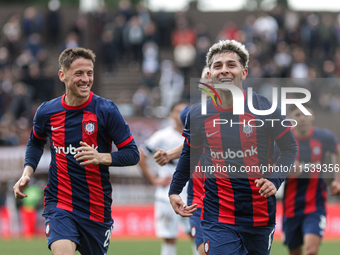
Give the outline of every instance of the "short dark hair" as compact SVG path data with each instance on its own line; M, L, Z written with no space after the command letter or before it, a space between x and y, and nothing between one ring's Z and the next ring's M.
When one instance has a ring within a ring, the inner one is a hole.
M238 56L238 58L243 68L248 68L249 57L249 53L245 46L241 43L235 40L220 40L220 41L211 46L207 54L206 55L206 65L210 68L212 64L213 58L215 55L223 53L231 52L235 52Z
M91 60L93 63L94 65L96 56L95 54L92 50L79 47L77 48L70 48L66 49L60 54L59 59L59 68L64 71L67 71L75 60L79 58L83 58Z
M174 109L174 108L178 106L179 105L183 105L181 104L188 106L188 103L181 101L180 102L174 103L170 109L170 114Z

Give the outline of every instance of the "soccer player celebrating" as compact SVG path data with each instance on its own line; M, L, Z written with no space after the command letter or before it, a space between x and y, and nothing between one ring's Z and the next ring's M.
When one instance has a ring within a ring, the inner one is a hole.
M291 171L290 176L285 182L284 199L284 207L283 230L285 238L284 243L288 246L290 255L302 255L302 245L305 244L305 250L304 254L313 255L318 254L318 250L326 225L326 214L325 203L327 198L326 185L320 173L317 169L328 171L328 164L324 164L324 157L327 152L332 153L332 167L338 167L340 163L340 150L336 139L331 131L311 126L314 119L314 115L304 115L301 110L294 105L290 106L290 118L296 120L297 124L292 131L297 142L298 150L295 166ZM331 194L339 193L340 189L340 178L336 178L331 184ZM312 113L312 109L308 106L307 109Z
M34 117L33 128L26 148L25 165L22 176L13 187L16 199L24 199L27 195L22 192L28 185L42 155L45 143L50 139L51 160L48 183L45 189L45 199L43 215L46 219L45 223L48 246L54 254L61 254L74 255L77 249L82 255L107 254L113 225L113 221L111 217L112 187L110 182L109 166L125 166L138 164L139 156L138 150L128 126L114 103L98 96L91 92L94 76L95 55L91 50L82 48L70 48L63 51L59 58L59 79L65 84L66 92L63 96L41 104ZM119 150L111 153L112 141Z
M169 126L154 133L150 138L145 141L139 150L140 152L140 161L138 164L141 168L142 172L151 183L157 186L155 194L155 206L156 236L164 241L161 248L161 255L176 255L176 241L180 224L182 224L184 232L189 233L190 231L189 220L176 214L172 209L168 199L168 192L172 176L174 172L177 161L174 161L162 167L156 165L158 178L153 175L147 162L147 157L155 153L157 148L168 150L184 143L184 139L181 134L183 127L180 117L180 113L187 105L182 103L178 103L173 106L170 113L170 118L172 121L173 125ZM186 189L181 193L181 197L186 201Z
M177 213L183 216L191 216L195 209L195 205L187 206L178 195L190 177L190 169L196 166L203 147L206 160L207 169L213 169L217 171L206 171L205 189L201 219L204 241L204 247L206 254L255 254L262 255L269 254L275 227L275 221L276 201L274 196L286 176L280 172L274 172L269 178L265 178L260 170L248 173L240 170L248 168L260 169L260 166L268 166L271 162L273 150L273 140L275 139L281 151L277 166L288 170L293 163L296 156L296 143L290 128L282 125L283 118L279 107L271 114L267 116L260 116L253 113L249 110L248 105L244 99L244 115L233 115L233 96L230 90L226 88L220 88L215 91L221 100L207 99L207 115L201 114L201 104L193 105L187 117L187 123L183 133L186 139L169 191L170 202ZM226 40L214 44L207 53L208 77L212 79L214 84L224 84L234 86L242 90L242 82L247 76L249 55L244 45L233 40ZM265 97L258 95L254 92L251 96L255 109L266 110L271 108L271 104ZM215 120L226 119L230 121L227 125L215 125ZM231 171L218 171L218 169L236 169L236 174ZM278 119L281 121L273 122L265 121L265 119ZM260 125L253 122L259 119L265 124ZM247 97L245 90L243 98Z

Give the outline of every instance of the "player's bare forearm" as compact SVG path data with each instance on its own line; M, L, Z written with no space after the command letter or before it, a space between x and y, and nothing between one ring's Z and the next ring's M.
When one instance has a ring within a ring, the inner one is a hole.
M26 165L23 171L23 173L21 177L15 184L13 187L14 194L15 198L20 199L27 197L27 194L24 194L23 191L28 185L31 177L34 172L33 168L31 166L27 165Z
M183 144L182 144L178 146L177 147L172 149L168 151L167 152L168 156L170 160L178 159L180 156L183 148Z
M194 204L190 206L187 206L183 201L180 196L176 194L173 194L169 196L169 198L170 202L175 212L183 217L189 217L193 215L193 212L197 210L196 206L198 205L196 204Z
M276 194L277 190L274 184L274 183L267 179L263 178L259 179L256 179L255 181L256 187L260 187L259 194L260 192L260 195L266 198L268 198L268 197Z

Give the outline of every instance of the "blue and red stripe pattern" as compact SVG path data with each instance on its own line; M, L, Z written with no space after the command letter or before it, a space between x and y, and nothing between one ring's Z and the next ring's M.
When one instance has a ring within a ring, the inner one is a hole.
M261 116L251 113L245 100L245 115L233 115L233 108L221 108L210 99L207 103L207 115L201 115L200 104L192 106L189 114L190 124L183 132L188 144L191 148L197 148L203 146L205 152L206 166L201 166L206 172L202 213L201 219L211 222L220 222L234 225L255 226L267 226L275 223L276 204L275 195L265 199L259 193L260 188L255 185L254 180L265 176L259 169L272 163L274 140L279 139L290 130L290 123L283 127L280 122L285 119L281 114L279 106L270 116ZM260 110L265 110L271 108L271 104L265 97L252 93L254 108ZM241 169L250 169L247 173L240 175L231 171L217 171L218 167L224 167L235 169L239 174ZM208 171L208 167L214 167L215 172ZM266 121L266 119L275 119L281 121Z
M309 214L318 211L326 213L325 204L327 198L326 185L324 180L318 171L309 171L312 169L307 167L299 177L292 178L288 178L285 183L284 198L284 216L288 218ZM298 152L296 160L302 165L319 164L324 164L325 156L326 152L336 153L338 145L337 141L333 134L328 130L315 127L311 127L309 135L305 137L300 137L293 131L298 147ZM300 171L299 166L296 171Z
M112 221L111 215L112 193L112 188L109 178L109 167L104 165L91 165L82 166L74 157L76 148L80 146L79 141L85 142L99 152L104 153L111 153L112 142L120 149L127 145L134 144L134 140L128 126L121 115L117 107L113 102L100 97L90 92L90 98L83 104L76 107L67 105L64 100L65 95L42 104L35 115L33 131L30 138L32 142L48 138L50 139L51 162L49 170L49 181L45 189L44 209L44 213L48 213L49 209L54 208L60 208L90 219L97 222L108 222Z
M194 171L189 181L187 191L187 203L188 205L197 204L196 208L202 208L203 204L204 190L204 184L205 176L204 172ZM205 165L205 158L204 154L202 154L200 160L197 165L199 168Z

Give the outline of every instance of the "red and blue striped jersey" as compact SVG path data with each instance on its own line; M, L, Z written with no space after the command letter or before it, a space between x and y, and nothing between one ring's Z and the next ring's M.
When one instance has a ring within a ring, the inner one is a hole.
M203 204L204 192L204 186L205 174L202 172L194 171L189 181L187 191L188 195L187 199L187 203L188 205L197 204L196 208L202 208ZM197 165L201 167L205 165L205 158L204 154L202 154L200 160ZM203 162L202 164L200 163Z
M90 92L89 99L81 105L75 107L67 105L64 100L65 95L44 103L39 107L34 117L33 130L30 140L38 142L48 137L50 141L51 163L49 169L49 178L48 183L44 191L45 194L44 209L45 214L51 208L59 208L76 213L81 216L92 219L97 222L107 222L111 221L112 187L110 181L109 167L105 165L91 165L82 166L74 157L76 148L80 146L79 142L82 141L91 146L101 153L111 153L112 149L112 141L118 149L133 143L134 145L134 140L127 124L124 120L117 107L113 102L100 97ZM28 157L27 163L34 166L34 162L30 162Z
M206 166L202 171L206 170L202 215L202 219L212 222L220 222L234 225L261 226L271 225L275 223L276 204L275 195L265 199L259 193L260 188L255 185L254 180L263 177L263 173L256 173L242 174L243 178L237 178L230 172L218 171L212 172L207 170L210 166L216 168L226 166L237 170L254 167L268 166L272 163L271 159L273 155L274 139L278 139L290 131L291 125L288 120L282 125L283 118L279 106L271 115L261 116L251 113L245 100L244 107L245 115L233 115L233 108L221 108L210 99L207 102L207 115L201 115L201 104L192 106L189 115L190 121L183 133L189 146L194 149L203 146L205 152ZM253 92L253 108L260 110L266 110L271 108L271 102L264 97ZM267 119L274 119L277 121L267 121ZM247 93L244 91L245 99ZM170 189L170 194L174 191Z
M284 216L290 218L296 216L300 216L317 211L321 211L325 216L326 212L325 207L325 202L327 198L326 186L324 180L318 171L314 167L314 171L309 171L313 169L307 166L306 170L302 175L297 178L287 178L285 183L284 198ZM315 127L311 127L310 134L306 137L300 137L296 135L293 128L293 133L297 142L298 152L296 160L298 160L303 167L306 164L323 165L326 152L337 153L337 141L331 131ZM301 171L298 167L295 171Z

